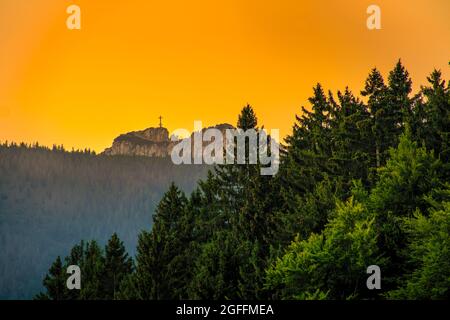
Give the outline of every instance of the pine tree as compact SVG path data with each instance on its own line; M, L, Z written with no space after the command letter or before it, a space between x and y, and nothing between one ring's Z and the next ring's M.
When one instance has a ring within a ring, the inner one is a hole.
M424 110L425 115L420 124L425 129L421 138L425 141L426 146L430 149L434 149L436 153L443 161L447 162L450 158L450 83L446 84L445 80L442 79L442 73L435 69L427 79L430 85L431 86L426 86L421 89L426 99Z
M206 180L200 181L197 189L192 195L190 201L190 210L195 218L195 223L193 232L195 241L195 248L192 248L196 258L193 262L193 275L192 280L189 286L189 298L198 299L218 299L236 297L237 277L235 271L238 267L238 259L236 253L236 248L238 244L230 235L230 214L222 192L223 188L215 173L209 171Z
M105 293L102 288L102 281L104 274L104 258L103 251L95 240L94 240L87 243L86 247L85 252L83 263L80 267L82 274L82 289L80 292L80 299L85 300L93 300L104 299Z
M155 266L152 249L151 235L148 231L143 231L139 234L138 241L136 259L136 271L123 287L121 288L120 293L123 298L128 299L148 300L155 299L153 278L153 274L159 271L155 270Z
M86 279L83 278L83 269L85 264L86 252L86 243L82 240L79 244L75 245L71 250L69 255L65 259L65 266L76 265L80 267L82 279L82 285L81 290L68 290L68 300L77 300L81 299L81 291L84 290L84 283ZM97 297L100 293L96 293Z
M220 191L221 187L212 170L209 170L206 178L199 181L197 189L192 193L190 201L190 210L194 218L195 224L193 232L195 241L199 244L203 243L211 239L216 231L224 228L228 222L224 208L220 200Z
M331 134L333 107L332 101L326 97L323 89L321 85L317 84L313 90L314 94L308 99L311 106L311 112L304 107L301 108L302 116L296 116L296 121L293 127L293 133L286 138L287 147L285 155L282 160L283 165L280 171L281 183L284 190L287 191L283 194L288 197L293 193L295 194L299 193L303 194L313 189L314 185L324 177L330 170L328 160L331 155ZM287 198L285 203L288 205L293 201Z
M67 275L60 256L58 256L54 263L51 266L48 273L44 279L43 284L46 290L46 293L42 293L36 296L35 299L42 300L48 300L46 299L55 300L66 300L68 297L68 292L66 284Z
M363 96L368 97L368 108L371 118L371 127L372 135L375 140L375 164L377 168L381 167L385 162L388 156L388 150L391 145L392 137L395 128L395 124L389 122L387 106L387 87L384 83L384 80L380 72L374 67L366 80L364 89L361 93Z
M272 193L272 177L260 175L261 163L249 164L250 152L259 153L259 146L255 148L246 143L245 152L245 164L221 165L216 167L214 173L210 173L206 182L202 183L197 195L197 203L201 203L203 208L197 211L200 217L197 221L201 226L206 227L206 232L210 237L200 236L205 242L199 246L200 258L196 263L195 277L191 292L192 296L203 297L208 292L219 298L242 298L253 299L261 295L263 279L261 275L269 255L274 229L274 220L272 207L276 204L267 195ZM249 104L242 109L237 122L237 128L241 130L240 134L244 134L250 130L254 130L258 141L260 132L254 110ZM235 285L229 287L226 283ZM239 140L236 136L235 143Z
M372 142L371 138L369 114L365 105L357 98L353 94L347 87L344 93L338 92L339 107L334 110L335 118L331 137L333 151L330 161L334 163L333 178L341 182L344 189L344 197L347 197L352 184L352 180L360 180L367 185L370 163L370 153Z
M107 245L105 248L105 257L104 274L102 280L104 294L105 294L104 298L110 300L117 298L117 293L119 290L121 282L128 274L131 274L133 267L131 258L129 258L122 241L118 237L115 232L109 240Z
M247 299L252 299L263 298L264 294L262 291L263 283L263 271L267 264L271 249L270 247L274 237L275 225L274 209L279 205L273 201L277 199L268 197L271 194L275 194L272 176L260 175L261 164L257 163L256 165L249 164L241 167L241 171L238 177L238 185L242 185L242 194L244 201L239 211L237 221L232 225L234 236L238 241L240 245L242 262L239 267L238 294L240 298ZM246 130L251 129L256 131L259 138L260 132L256 116L251 106L247 105L242 111L238 120L237 127ZM259 155L259 145L255 152Z
M222 229L215 232L211 239L201 244L199 255L195 261L194 274L190 287L190 299L212 299L216 300L223 299L238 299L239 266L242 261L241 251L239 250L240 244L235 237L231 236L231 232L227 229Z
M387 93L388 97L387 104L387 111L385 116L389 122L393 124L392 141L394 147L398 144L398 140L406 124L412 125L413 112L412 107L412 101L409 96L412 90L412 83L408 72L399 60L392 71L389 73L388 80L388 89Z
M280 229L277 235L277 240L283 246L291 242L294 236L299 233L303 236L308 236L310 232L323 230L326 220L321 210L330 207L326 204L323 208L321 204L314 205L314 200L320 197L317 185L331 178L335 169L334 165L329 161L332 155L332 129L336 126L335 121L337 106L331 94L327 98L321 85L317 84L313 91L313 96L308 100L311 105L310 111L302 106L302 116L296 116L292 134L286 138L286 146L285 151L282 155L282 164L274 183L280 191L274 193L280 204L277 215L277 223ZM318 207L319 213L317 214L304 209L306 200L309 208ZM333 184L339 189L340 181ZM334 199L330 198L333 207ZM334 194L334 189L329 191Z
M178 189L173 183L160 202L153 217L154 223L151 233L144 232L140 235L137 256L136 280L138 291L137 296L142 299L177 299L185 297L187 290L187 283L189 280L184 263L184 259L188 257L185 251L190 247L190 236L186 234L191 231L191 227L187 225L189 219L185 216L187 212L186 208L187 204L187 200L183 192Z

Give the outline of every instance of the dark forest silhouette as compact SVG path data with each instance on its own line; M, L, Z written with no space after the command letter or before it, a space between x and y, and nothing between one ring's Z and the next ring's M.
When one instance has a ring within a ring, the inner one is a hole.
M0 248L2 252L0 258L0 298L30 298L42 288L42 279L50 263L54 260L55 256L64 254L82 238L95 239L103 244L113 232L117 232L124 241L127 249L132 255L135 251L138 233L152 224L152 212L172 181L188 192L192 191L197 180L206 175L207 168L199 166L174 166L170 159L117 156L112 157L96 155L89 150L66 152L62 146L55 146L50 149L35 144L31 146L24 144L5 143L0 146Z

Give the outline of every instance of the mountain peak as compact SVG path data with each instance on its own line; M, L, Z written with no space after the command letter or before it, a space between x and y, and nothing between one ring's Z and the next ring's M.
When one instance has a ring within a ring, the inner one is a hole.
M160 123L161 127L152 127L139 131L134 131L122 134L115 138L111 147L104 150L102 154L105 155L126 155L135 156L158 157L169 157L172 149L179 141L170 141L168 128L163 127ZM229 124L223 123L209 128L216 128L223 132L227 129L233 128L233 126ZM208 128L202 128L203 131Z

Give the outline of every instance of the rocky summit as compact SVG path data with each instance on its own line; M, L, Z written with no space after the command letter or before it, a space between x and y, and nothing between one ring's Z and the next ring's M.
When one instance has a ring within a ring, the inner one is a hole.
M161 127L152 127L139 131L135 131L122 134L115 138L111 147L104 150L102 154L107 155L126 155L135 156L158 157L162 158L170 156L172 149L179 141L179 140L172 141L169 136L169 132L165 127L159 126ZM227 124L220 124L213 127L218 129L224 133L226 129L230 129L234 127L228 124ZM204 128L201 130L205 130L209 128Z
M135 131L123 134L114 139L112 146L104 150L103 154L108 155L128 155L154 157L166 157L170 155L170 151L176 143L171 141L169 138L169 133L167 129L163 127L152 127L141 131Z

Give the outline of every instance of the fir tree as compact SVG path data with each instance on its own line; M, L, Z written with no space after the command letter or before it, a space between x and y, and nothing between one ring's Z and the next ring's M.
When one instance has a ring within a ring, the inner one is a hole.
M296 116L292 134L286 138L286 147L281 159L282 163L278 175L275 179L275 184L280 191L273 193L280 203L277 215L277 224L281 229L276 237L282 246L289 243L297 233L307 237L310 232L323 230L326 220L322 214L309 214L305 207L305 199L309 199L310 206L316 206L311 200L321 196L317 194L317 185L331 177L334 170L333 164L329 161L332 155L332 128L336 126L335 122L337 106L331 94L327 98L321 85L317 84L313 91L313 96L308 99L311 105L310 111L303 106L301 110L302 116ZM341 183L335 183L337 189ZM334 200L330 199L333 204Z
M420 124L419 125L426 128L425 129L421 137L425 142L426 146L430 149L434 149L436 153L443 161L447 162L450 158L450 83L446 85L446 81L442 79L442 73L435 69L427 79L430 85L421 88L421 90L426 99L424 110L425 115Z
M43 284L46 290L46 293L41 293L35 297L35 299L42 300L48 300L46 299L55 300L66 300L68 296L67 291L66 283L67 275L60 256L58 256L55 261L51 266L48 273L43 280Z
M368 97L368 111L370 112L371 120L371 129L375 142L375 148L374 152L375 156L375 164L377 168L381 167L385 162L388 156L388 150L392 143L392 136L394 133L395 124L389 122L387 106L387 87L381 74L375 67L371 72L366 80L364 89L361 93L363 96Z
M104 275L104 254L101 248L95 240L94 240L87 243L85 251L83 263L80 267L82 274L82 289L80 292L80 299L85 300L91 300L104 299L105 293L103 290L102 283Z
M389 73L388 80L388 88L387 92L388 98L387 103L387 107L385 116L392 125L392 136L391 134L393 146L397 145L400 136L405 124L409 124L411 128L413 113L412 106L412 102L409 96L412 90L412 82L407 71L400 60L399 60L392 71Z
M121 282L128 274L131 274L133 266L131 259L126 252L122 241L118 237L115 232L109 240L107 245L105 248L105 260L103 280L103 290L105 295L104 298L109 300L117 298L117 293L119 290Z
M353 94L347 87L344 93L338 92L339 107L335 111L335 116L334 125L332 131L332 156L329 160L334 163L333 178L337 181L341 181L344 191L348 192L351 186L353 180L361 180L366 186L368 179L368 170L370 166L370 153L372 141L371 139L369 114L365 105L357 98Z
M177 299L185 297L185 292L187 292L187 283L189 279L186 275L188 271L184 262L188 255L184 254L189 247L190 243L190 237L188 234L191 230L191 226L188 226L189 220L186 216L187 212L186 208L187 200L183 192L178 189L173 183L157 207L154 217L154 224L151 233L144 232L140 235L138 247L137 259L136 280L138 291L138 297L142 299Z

